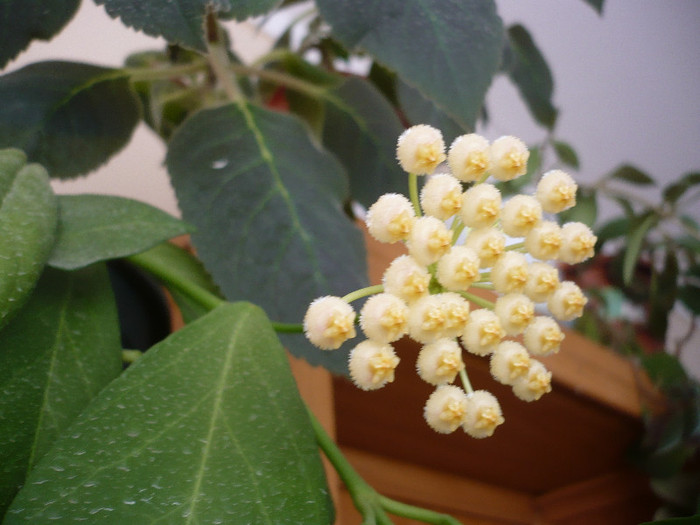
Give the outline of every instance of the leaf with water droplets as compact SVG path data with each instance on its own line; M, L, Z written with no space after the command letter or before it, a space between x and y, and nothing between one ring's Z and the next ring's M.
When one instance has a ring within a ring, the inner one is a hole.
M283 523L327 524L332 522L332 511L319 454L307 414L299 396L282 347L263 310L249 303L226 303L177 332L154 347L111 384L89 406L37 466L6 515L5 525L17 523L46 523L55 517L93 522L99 519L115 523Z
M0 515L9 504L34 464L45 454L58 436L101 388L121 372L121 350L116 309L107 272L104 266L97 265L77 272L68 272L46 269L30 299L0 334L0 440Z

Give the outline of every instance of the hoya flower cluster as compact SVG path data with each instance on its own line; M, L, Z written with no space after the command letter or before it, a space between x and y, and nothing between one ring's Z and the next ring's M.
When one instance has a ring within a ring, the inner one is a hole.
M497 399L487 390L472 390L462 357L464 351L490 358L490 370L496 381L511 386L516 397L532 402L551 390L551 374L537 358L557 352L564 337L558 321L569 321L581 315L587 299L575 283L560 280L555 263L576 264L592 256L596 238L586 225L574 221L560 226L551 216L575 205L577 185L567 173L554 169L540 179L533 195L518 195L505 200L490 179L509 181L526 173L529 151L516 137L504 136L491 143L475 133L458 137L446 152L441 132L425 124L407 129L398 139L397 159L409 176L410 199L400 194L384 194L369 208L366 219L369 234L384 243L405 242L409 253L393 260L385 271L382 284L341 298L328 296L313 300L305 316L304 327L307 338L320 349L333 350L357 335L356 314L350 301L370 294L359 314L359 329L366 337L350 352L349 367L352 380L361 390L377 390L393 380L399 359L391 343L407 335L422 345L416 365L420 378L436 387L424 406L424 418L437 432L448 433L460 428L475 438L489 437L504 419ZM496 301L486 300L472 292L475 287L496 291ZM418 196L417 175L429 175ZM450 172L433 174L437 166L446 161ZM551 316L537 313L536 303L545 304Z

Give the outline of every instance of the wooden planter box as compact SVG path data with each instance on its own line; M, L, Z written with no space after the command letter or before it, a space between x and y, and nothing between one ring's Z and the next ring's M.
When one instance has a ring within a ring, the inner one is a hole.
M625 455L642 431L640 390L645 383L630 362L572 332L568 331L560 353L542 360L553 373L553 391L536 402L526 403L516 398L509 389L495 382L489 374L487 358L466 356L467 369L474 388L486 388L499 398L506 421L491 438L476 440L459 431L449 435L436 434L422 419L422 408L433 387L422 382L413 370L419 346L405 338L396 347L401 360L395 382L376 392L362 392L344 378L332 378L322 369L314 369L299 360L293 363L302 393L331 432L357 470L380 492L393 498L451 514L465 524L495 524L628 525L650 520L656 505L645 477L628 466ZM337 506L337 525L361 524L361 520L343 486L331 472L330 480ZM401 249L369 241L371 280L378 283L384 269ZM412 523L397 518L395 523Z

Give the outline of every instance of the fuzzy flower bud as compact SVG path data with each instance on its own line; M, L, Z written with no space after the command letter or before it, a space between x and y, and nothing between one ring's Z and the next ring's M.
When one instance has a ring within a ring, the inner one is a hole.
M431 276L427 269L419 264L413 258L408 255L402 255L393 260L385 271L383 278L384 291L399 297L407 303L413 302L428 294Z
M555 318L561 321L570 321L581 316L584 308L587 302L587 299L580 289L574 282L568 281L564 281L560 285L548 299L547 304L549 310Z
M558 288L560 282L558 272L556 268L547 263L541 262L534 262L530 264L528 271L528 278L523 292L533 301L539 303L547 301L548 297Z
M496 291L504 294L522 291L526 284L528 276L528 264L527 259L523 254L509 251L503 254L498 258L491 271L491 281Z
M445 324L444 333L445 337L457 337L462 334L468 321L470 312L470 303L459 294L448 292L434 295L440 299L443 312L445 316Z
M523 294L517 293L512 293L499 297L496 301L494 309L494 313L498 316L502 326L508 335L516 335L522 333L534 317L534 305L532 301Z
M539 225L531 229L526 236L524 241L526 250L536 259L545 260L557 259L562 243L561 227L553 221L542 221Z
M435 262L441 257L450 249L452 240L452 234L442 221L434 217L426 216L416 219L408 241L408 247L410 255L418 262L426 266Z
M350 352L349 365L350 376L356 386L364 390L375 390L394 380L394 372L400 360L396 355L391 345L372 341L362 341Z
M393 243L407 238L412 228L415 218L415 212L411 203L405 196L394 193L389 193L381 196L369 209L367 213L366 222L369 233L376 239L381 242L388 243Z
M417 370L421 378L428 383L435 385L450 383L454 380L457 375L464 367L461 355L461 346L453 339L443 338L424 346L419 353L417 363Z
M438 165L445 160L446 156L444 152L445 148L442 133L437 129L425 124L411 126L401 134L397 142L397 158L401 166L406 172L420 175L431 174Z
M347 340L356 336L354 327L355 313L352 306L338 297L330 296L323 296L312 301L305 315L303 323L304 332L308 340L313 344L323 350L332 350L338 348Z
M527 195L516 195L507 201L504 205L501 211L501 224L505 234L512 237L524 237L534 227L539 224L542 218L542 207L535 197Z
M491 173L494 178L503 181L511 180L526 173L529 155L529 151L523 142L518 138L511 136L504 136L497 139L492 143L490 148L491 166Z
M528 326L524 332L523 339L525 346L532 355L539 356L546 356L558 352L560 348L561 343L565 337L558 323L550 317L542 316L537 316Z
M440 385L429 397L424 408L424 417L429 426L434 430L440 433L451 433L463 424L466 416L467 396L463 389L453 385Z
M514 394L523 401L533 401L537 400L543 395L551 391L551 373L545 368L543 364L536 360L532 360L530 367L525 375L518 377L512 385Z
M424 344L431 343L445 336L445 332L447 328L448 320L440 294L429 295L420 299L410 306L409 313L409 325L408 329L410 337L416 341Z
M519 343L515 341L507 340L501 342L491 356L490 363L490 370L493 377L499 382L506 385L513 385L519 378L527 376L532 361L526 349Z
M570 264L576 264L585 261L594 255L594 248L597 238L588 226L580 222L571 222L563 225L561 230L562 234L562 245L560 249L558 257L560 261Z
M360 325L367 338L374 341L388 343L398 340L407 332L408 322L408 308L404 302L396 296L388 293L381 293L368 298L360 313Z
M570 208L576 204L576 196L577 186L572 177L562 170L551 170L544 174L537 186L535 196L542 206L543 210L549 213L557 213Z
M498 230L492 227L472 230L467 236L464 243L465 246L475 251L480 261L480 267L483 268L491 267L505 250L505 236Z
M435 217L441 220L445 220L456 214L460 209L462 205L462 187L458 180L449 174L437 174L430 177L424 186L421 192L420 199L421 206L425 214Z
M437 262L437 278L440 284L449 290L458 291L466 291L475 281L479 279L479 259L476 253L471 249L464 246L454 246Z
M504 336L505 332L501 326L499 318L493 311L482 308L472 311L466 325L461 339L466 350L473 354L483 356L493 352Z
M493 434L497 426L504 422L501 408L496 398L491 393L484 390L478 390L467 395L467 408L465 420L462 426L464 431L472 437L479 439L489 437Z
M448 154L448 164L453 175L460 180L467 182L476 181L482 178L490 168L490 157L489 142L482 136L475 134L467 134L456 138L450 147Z
M493 225L499 216L501 204L501 195L499 190L494 186L490 184L482 183L473 186L463 193L460 215L465 225L471 228L484 228Z

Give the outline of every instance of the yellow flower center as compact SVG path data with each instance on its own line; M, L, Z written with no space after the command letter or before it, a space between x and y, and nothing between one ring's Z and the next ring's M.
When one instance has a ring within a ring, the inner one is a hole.
M517 174L526 168L529 154L527 151L523 151L517 148L512 148L507 154L503 156L501 163L501 167L512 174Z
M354 315L344 315L337 312L334 312L329 320L328 324L324 332L324 336L332 340L336 344L341 344L348 339L355 337L356 334L354 326Z
M386 382L389 383L394 381L394 371L399 362L398 357L387 352L381 352L369 358L369 366L372 376L372 383L377 384Z
M432 143L430 144L421 144L416 148L415 159L417 164L425 171L433 171L436 166L445 160L446 157L439 144Z
M528 379L528 388L531 392L540 396L551 391L551 374L544 372L539 372L531 375Z
M522 266L515 266L510 269L506 275L507 287L512 290L518 289L522 288L525 284L528 276L527 272L527 268Z
M415 218L407 211L403 211L390 221L387 227L388 232L394 237L401 238L406 238L410 232Z
M465 163L467 171L474 176L479 176L484 174L488 167L489 163L487 154L483 151L475 151L468 155Z
M479 334L480 335L479 340L481 346L486 347L492 346L498 343L502 339L502 334L500 325L496 322L491 321L483 324L480 329Z
M593 250L596 241L596 237L588 234L581 234L574 238L571 244L572 251L580 258L587 258L593 255Z
M576 188L569 185L561 185L555 188L554 192L556 196L556 201L562 206L568 207L573 205L575 202Z
M534 314L534 306L530 303L525 304L517 304L512 310L510 316L510 322L518 327L523 328L533 320Z
M527 374L530 366L530 357L526 354L517 354L512 357L509 362L508 366L510 373L510 378L515 379L522 375Z
M384 312L380 320L381 326L386 329L390 338L393 339L405 330L407 322L404 309L393 305Z
M436 373L439 377L443 378L445 377L450 378L454 378L458 372L464 368L464 365L458 354L446 352L439 357Z
M458 282L466 286L470 285L472 283L476 280L478 273L478 266L467 261L464 261L458 265L455 270L455 277Z
M418 272L412 272L406 279L403 285L402 290L404 296L410 299L416 299L423 295L427 291L429 283L429 278Z
M557 287L559 283L558 276L551 272L547 272L541 274L536 281L536 292L543 294L548 294L554 291Z
M441 229L443 230L438 229L430 235L427 245L430 252L436 256L443 256L449 249L451 247L452 235L449 230Z
M493 429L504 422L502 415L492 407L483 407L478 410L474 426L478 429Z
M463 404L456 400L450 400L445 404L441 413L440 414L440 419L450 425L452 431L461 425L465 418L466 412Z
M444 329L447 323L447 319L445 313L439 308L430 308L424 312L423 318L421 326L424 331L440 331Z
M487 220L495 218L499 214L500 208L497 201L492 199L484 199L479 203L478 208L478 212L481 216L481 220Z
M565 309L565 313L567 317L573 316L577 317L581 315L585 306L587 302L587 298L579 291L572 291L571 293L567 294L563 301Z
M542 331L540 338L540 343L542 348L544 352L550 352L558 348L564 338L563 333L557 328L553 327L549 327Z
M447 214L452 215L456 214L461 208L462 202L462 196L461 189L454 189L447 193L443 198L440 204L440 208Z

